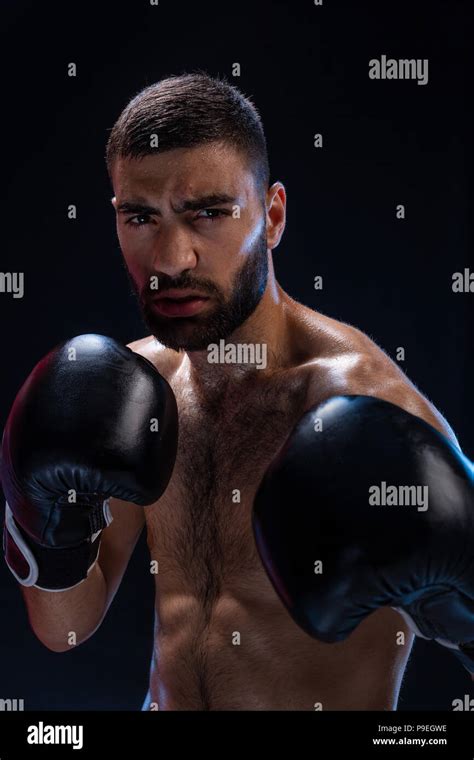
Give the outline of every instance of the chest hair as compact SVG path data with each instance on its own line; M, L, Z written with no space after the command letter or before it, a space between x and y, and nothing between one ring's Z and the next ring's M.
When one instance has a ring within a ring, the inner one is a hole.
M251 526L251 511L254 496L266 468L304 410L305 386L303 381L289 383L281 380L256 387L249 384L234 388L224 385L211 393L180 386L174 387L179 413L179 434L177 459L172 479L164 496L160 501L155 522L156 553L175 565L175 569L183 578L186 588L200 599L205 609L211 609L227 578L238 573L243 584L252 582L252 576L263 571L255 546Z

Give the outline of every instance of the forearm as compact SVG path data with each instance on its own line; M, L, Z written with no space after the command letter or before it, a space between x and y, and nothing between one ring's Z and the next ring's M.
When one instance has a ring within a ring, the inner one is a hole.
M107 585L99 563L96 562L83 582L71 589L56 592L46 591L33 587L20 586L27 608L30 624L36 636L47 648L57 652L64 652L81 643L91 636L99 626L106 612L107 594Z

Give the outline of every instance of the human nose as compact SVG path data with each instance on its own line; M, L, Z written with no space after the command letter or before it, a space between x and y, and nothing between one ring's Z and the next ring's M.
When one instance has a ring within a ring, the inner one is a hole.
M193 246L192 237L187 230L179 225L169 225L162 228L155 244L154 258L153 263L155 270L173 277L185 270L195 268L197 261L197 256Z

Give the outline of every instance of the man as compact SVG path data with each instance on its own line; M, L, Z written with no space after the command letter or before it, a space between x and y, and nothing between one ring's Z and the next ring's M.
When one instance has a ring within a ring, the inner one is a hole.
M87 392L95 411L90 424L107 425L104 448L119 446L122 468L107 461L107 487L97 481L103 468L96 435L82 432L73 391L90 378L79 366L80 380L64 380L63 352L55 353L30 382L28 394L48 375L47 393L34 395L38 408L62 402L54 393L60 373L70 416L58 411L60 430L65 418L79 444L81 467L90 474L90 449L94 450L93 477L81 490L109 497L106 504L95 503L93 544L100 532L100 552L89 555L87 578L60 580L71 564L69 552L46 581L22 587L32 627L40 640L53 651L69 651L71 630L76 644L89 638L101 623L117 590L138 537L145 525L156 585L156 629L149 690L143 709L178 710L295 710L394 709L413 638L407 619L387 605L370 613L345 640L329 643L310 636L291 618L275 591L275 578L262 563L252 529L252 507L263 476L302 415L333 397L366 396L378 398L429 424L459 450L455 435L445 420L379 347L360 331L297 303L276 282L271 254L281 240L285 225L286 193L281 181L270 184L264 133L255 106L230 85L201 73L168 78L138 94L126 107L111 132L107 150L118 236L127 271L151 335L130 344L135 360L105 342L87 368L98 373ZM10 508L6 558L15 566L13 534L21 521L26 532L46 543L44 526L35 532L22 497L7 485ZM130 405L137 387L156 382L153 394L147 390L140 419L157 418L168 431L158 446L150 442ZM173 397L176 401L179 432L174 470L163 452L175 446L172 418ZM11 424L3 449L13 461L20 425ZM85 340L89 357L94 356L93 337L67 346L80 352ZM124 387L112 384L115 350ZM47 513L52 546L62 546L51 529L51 512ZM151 379L149 362L159 372L160 382ZM160 463L147 484L150 461ZM135 470L145 457L148 464L138 478ZM130 428L134 428L140 455L136 455ZM222 358L222 342L235 348ZM43 415L29 412L33 427ZM46 469L55 461L51 445ZM102 372L104 393L97 388Z

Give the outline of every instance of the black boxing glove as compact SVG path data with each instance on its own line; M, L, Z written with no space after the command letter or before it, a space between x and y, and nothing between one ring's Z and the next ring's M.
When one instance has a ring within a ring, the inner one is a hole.
M112 521L107 499L113 497L145 506L157 500L165 490L171 476L176 455L178 426L176 401L171 387L148 360L110 338L94 334L79 335L57 346L36 365L17 395L4 429L0 470L6 505L4 533L5 561L20 584L50 591L66 590L82 582L97 559L102 529Z
M454 444L423 420L384 400L365 396L337 396L305 413L270 465L255 497L253 525L258 551L272 583L295 621L311 635L328 643L345 639L368 614L382 606L391 606L399 611L417 635L434 640L452 649L469 672L474 673L474 505L473 466Z

